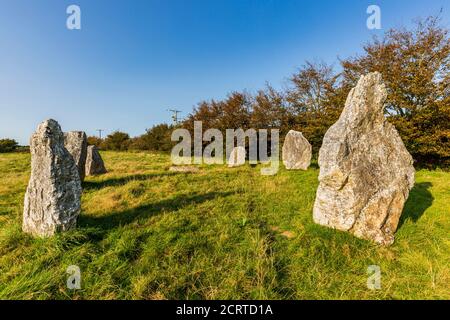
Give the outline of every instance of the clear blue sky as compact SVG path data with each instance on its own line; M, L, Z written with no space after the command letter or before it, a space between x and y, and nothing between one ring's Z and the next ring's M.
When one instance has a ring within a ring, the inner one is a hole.
M306 60L336 62L338 56L345 57L359 53L363 43L391 27L408 26L413 19L438 13L443 7L443 23L448 26L450 19L450 0L400 0L378 1L352 0L338 1L248 0L36 0L0 0L0 136L13 138L26 145L30 135L41 121L47 118L53 118L59 121L64 130L83 130L92 136L97 128L106 129L106 133L119 129L136 136L154 124L171 121L168 108L179 108L185 116L197 102L205 99L224 98L229 91L246 89L252 92L263 87L266 80L276 87L282 87L288 77ZM383 31L371 31L366 28L366 9L371 3L381 6ZM82 13L82 30L68 30L66 26L66 7L71 4L80 5Z

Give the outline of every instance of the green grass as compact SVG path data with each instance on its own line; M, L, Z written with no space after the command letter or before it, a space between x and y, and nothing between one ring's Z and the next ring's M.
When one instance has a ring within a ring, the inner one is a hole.
M285 299L450 299L449 247L450 215L450 173L438 171L418 171L416 184L405 207L395 244L385 249L345 233L315 225L312 220L312 210L317 184L318 169L315 165L306 172L281 170L276 176L260 176L260 166L253 168L248 165L230 169L225 166L202 166L199 173L169 173L170 160L167 155L143 153L124 153L104 152L103 156L110 173L99 177L88 178L84 184L82 212L77 230L46 239L34 239L20 232L23 198L29 176L29 154L0 154L0 299ZM83 282L81 290L66 289L66 270L69 265L79 265ZM381 290L369 290L366 285L368 265L381 266Z

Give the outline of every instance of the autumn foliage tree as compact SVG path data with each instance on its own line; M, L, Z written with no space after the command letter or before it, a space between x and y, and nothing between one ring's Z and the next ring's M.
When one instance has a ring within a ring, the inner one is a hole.
M253 94L245 91L234 91L221 100L201 101L181 125L193 133L194 121L202 121L203 131L211 128L220 129L224 135L226 129L279 129L281 142L288 131L292 129L301 131L313 146L313 153L317 155L324 136L329 127L338 119L350 90L362 75L375 71L380 72L386 85L388 93L385 109L386 118L395 125L407 148L412 155L417 165L429 167L450 167L450 49L449 30L441 26L439 17L432 17L418 21L412 29L393 29L388 31L380 38L375 37L363 47L363 51L360 55L340 60L339 72L332 66L322 62L306 62L289 78L287 86L282 90L277 90L269 85ZM115 150L138 149L161 151L168 151L173 144L170 140L170 135L175 127L161 124L149 129L144 135L131 139L126 133L116 132L108 136L101 144L102 148Z
M417 163L428 166L450 166L450 101L449 94L450 78L449 74L450 64L450 42L448 30L439 26L439 18L431 17L425 20L417 22L416 27L412 30L391 30L381 39L376 38L364 47L364 55L342 61L344 83L346 87L352 86L362 74L378 70L382 74L388 90L388 96L386 104L386 116L397 128L407 148Z
M324 63L315 63L307 62L290 77L286 90L278 91L269 86L253 95L240 92L232 92L226 99L219 101L214 100L201 102L182 125L192 130L194 121L202 121L204 130L210 128L227 129L246 128L280 128L281 138L291 129L301 131L310 142L316 155L321 145L324 135L330 126L338 119L350 90L362 75L375 71L380 71L387 86L386 116L397 128L406 146L418 165L433 167L450 167L450 74L450 43L448 29L441 27L438 17L432 17L418 21L413 29L395 29L387 31L382 38L375 38L364 46L362 55L340 60L342 70L337 73L333 67Z
M290 125L293 121L291 114L289 112L284 94L275 90L271 85L267 84L265 89L258 91L256 95L252 98L250 120L250 127L256 129L267 129L276 128L281 130L281 134L286 134L290 127Z
M306 62L290 79L291 85L287 93L287 101L289 104L289 109L294 119L292 129L301 131L313 146L313 150L316 154L320 147L324 135L326 131L338 118L343 106L344 97L347 93L340 88L339 75L335 73L332 67L324 63L316 63Z

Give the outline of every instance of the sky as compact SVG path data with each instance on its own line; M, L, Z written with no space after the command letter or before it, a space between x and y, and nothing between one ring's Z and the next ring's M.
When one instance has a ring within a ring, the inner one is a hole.
M306 61L322 61L339 66L338 57L345 58L362 52L362 45L393 27L408 27L417 18L438 14L442 8L442 25L450 27L450 0L392 0L382 1L348 0L342 1L308 0L52 0L0 0L0 138L11 138L26 146L30 136L40 122L49 118L57 119L64 131L81 130L90 135L98 135L96 129L104 129L104 135L120 129L135 137L157 123L171 123L171 114L168 109L182 110L181 117L187 116L199 101L225 98L229 92L244 90L253 92L264 87L267 81L277 89L286 86L288 78ZM66 27L67 7L73 3L81 8L81 30L70 30ZM370 30L366 27L367 7L374 4L381 8L381 30Z

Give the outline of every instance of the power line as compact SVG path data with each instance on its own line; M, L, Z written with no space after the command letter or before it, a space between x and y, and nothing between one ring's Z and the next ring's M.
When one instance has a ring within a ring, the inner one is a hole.
M173 121L175 125L177 125L179 121L178 114L182 112L183 111L172 109L167 109L167 111L169 111L173 113L172 118Z
M103 129L97 129L95 130L99 132L99 138L102 139L102 132L106 130Z

